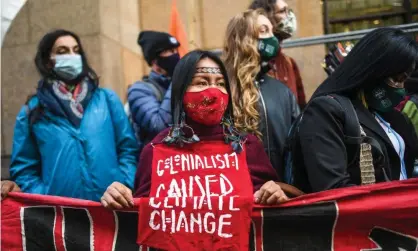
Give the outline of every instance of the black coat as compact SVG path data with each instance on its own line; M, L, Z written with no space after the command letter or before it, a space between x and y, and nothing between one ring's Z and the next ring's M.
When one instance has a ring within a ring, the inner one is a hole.
M349 144L344 139L345 111L349 108L344 108L334 99L328 96L323 96L314 99L304 112L296 137L296 145L294 155L294 185L305 192L314 192L337 188L357 185L361 184L359 161L360 149L358 144ZM353 98L352 102L359 120L366 134L377 141L381 148L382 154L375 148L372 149L375 170L376 182L381 182L389 180L400 180L400 159L386 133L369 110L362 105L361 101ZM415 158L418 158L418 138L410 121L401 113L395 110L381 115L404 140L406 147L404 157L408 178L412 176Z
M261 93L259 101L259 110L260 118L259 129L263 136L262 139L265 150L280 179L282 179L284 170L283 165L283 153L286 139L292 124L296 119L300 113L299 107L296 98L290 89L280 81L270 77L268 75L264 75L259 81Z

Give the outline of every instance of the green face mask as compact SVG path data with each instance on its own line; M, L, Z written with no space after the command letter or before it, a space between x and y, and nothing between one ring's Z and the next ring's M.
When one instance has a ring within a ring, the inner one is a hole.
M390 86L386 84L381 85L377 86L370 90L365 91L365 95L367 103L368 103L369 107L381 112L389 112L399 104L405 97L406 92L404 88L395 88Z
M276 57L277 54L280 46L279 43L279 42L276 37L272 36L274 37L259 39L258 44L258 50L260 54L262 62L263 61L269 61Z

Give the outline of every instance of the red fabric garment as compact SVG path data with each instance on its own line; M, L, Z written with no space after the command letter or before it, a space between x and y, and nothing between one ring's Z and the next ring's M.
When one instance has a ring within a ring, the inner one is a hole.
M250 244L251 250L258 251L269 251L292 250L296 251L315 250L355 251L364 250L418 250L418 179L409 179L402 181L385 182L377 184L336 189L305 195L273 207L255 205L253 209ZM72 250L112 250L116 251L137 250L148 250L146 246L139 247L137 239L146 238L145 233L137 232L139 224L147 223L147 219L140 213L141 207L151 202L150 198L135 199L135 207L131 209L111 211L104 208L100 203L78 199L13 192L1 201L1 250L55 250L59 251ZM179 247L174 250L186 250ZM193 238L199 234L188 237Z
M247 165L246 156L247 151L245 144L241 153L234 152L231 146L221 141L203 141L192 144L188 144L180 148L160 143L154 145L152 167L150 200L140 204L139 215L146 219L139 222L138 231L138 240L141 244L164 250L188 250L192 251L209 250L248 250L250 224L253 201L253 190Z
M247 164L250 174L253 187L253 192L257 191L263 184L270 180L278 181L278 177L269 160L259 139L252 135L248 135L245 145L247 150ZM160 133L153 139L151 143L145 146L141 154L135 178L135 188L134 197L148 197L150 192L153 154L153 148L151 144L160 143L167 135L170 129L166 129ZM188 123L199 137L201 141L210 141L217 140L224 141L223 128L219 125L212 127L203 126L195 123Z
M245 145L243 151L239 154L233 151L231 146L221 141L203 141L192 144L184 145L182 148L170 146L162 143L154 145L153 152L153 171L150 197L190 197L213 196L229 196L238 195L241 197L252 197L253 190L246 161L246 157L247 151Z
M395 109L401 112L402 112L402 111L406 104L410 99L410 96L406 96L404 100L402 101L401 102L398 106L395 107Z
M297 98L299 106L302 108L306 105L306 98L304 88L298 66L297 65L293 58L285 55L280 49L274 61L274 68L272 74L275 78L279 80L289 87Z

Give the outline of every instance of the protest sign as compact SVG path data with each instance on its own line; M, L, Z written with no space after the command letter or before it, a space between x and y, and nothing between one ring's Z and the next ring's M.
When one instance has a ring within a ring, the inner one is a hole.
M139 241L146 245L163 249L200 250L217 250L221 248L229 248L233 250L248 250L248 230L250 225L253 199L253 189L246 161L246 148L240 153L233 152L230 146L222 142L200 142L195 144L185 146L179 149L160 144L153 147L153 168L149 203L140 206L140 214L145 219L139 222ZM190 238L191 233L194 237Z

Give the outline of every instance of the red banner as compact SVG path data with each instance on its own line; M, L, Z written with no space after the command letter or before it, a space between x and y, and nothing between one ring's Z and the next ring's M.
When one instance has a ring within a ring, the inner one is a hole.
M249 230L249 250L259 251L288 250L333 250L337 251L382 250L408 250L416 251L418 247L418 179L344 189L338 189L304 196L277 207L254 207L251 226ZM136 199L134 211L111 211L104 209L99 203L67 198L14 193L1 202L1 250L13 251L18 250L32 251L37 250L78 251L82 250L111 251L149 250L146 246L141 247L136 242L143 237L138 228L142 221L149 222L149 215L142 217L140 208L150 203L150 198ZM243 250L231 248L224 249L215 245L210 250ZM189 233L188 238L193 239L199 233ZM208 223L213 226L214 220L209 219ZM170 250L181 250L179 246ZM198 246L189 250L199 250Z
M239 154L235 153L230 146L222 142L201 142L191 145L186 145L180 149L160 144L154 146L153 155L151 187L149 203L140 205L140 216L145 219L140 222L138 240L142 244L166 250L219 250L228 248L230 250L248 250L249 237L248 230L250 226L253 200L253 189L246 161L246 148Z

